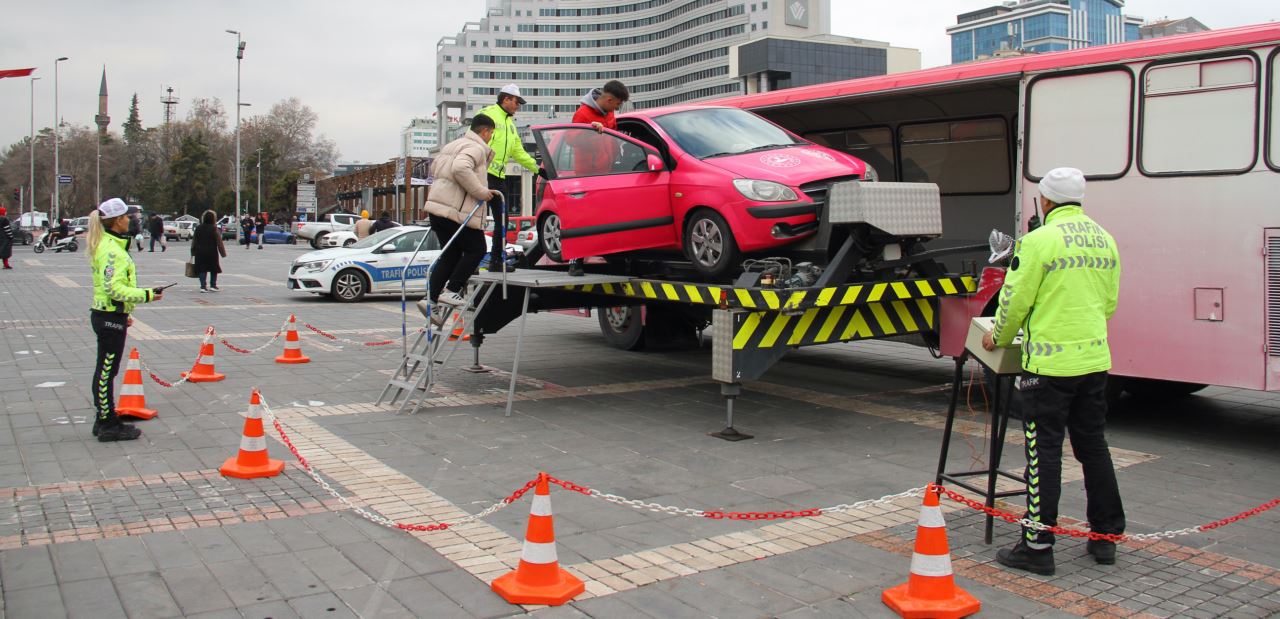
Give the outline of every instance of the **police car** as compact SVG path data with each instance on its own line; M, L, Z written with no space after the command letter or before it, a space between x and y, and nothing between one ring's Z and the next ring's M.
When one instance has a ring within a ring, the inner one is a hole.
M346 247L339 247L310 252L294 260L290 268L287 285L290 290L327 296L342 302L360 301L366 294L399 293L401 289L401 277L408 266L404 287L408 293L425 294L428 267L441 253L441 244L427 226L402 226L381 231ZM518 258L519 246L507 245L509 260Z

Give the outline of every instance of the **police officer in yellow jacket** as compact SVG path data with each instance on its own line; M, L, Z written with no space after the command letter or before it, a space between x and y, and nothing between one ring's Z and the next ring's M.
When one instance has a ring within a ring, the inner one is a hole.
M122 423L114 410L113 384L122 363L127 331L133 321L130 314L136 305L162 299L162 289L137 288L135 265L127 250L133 238L129 233L130 209L119 197L104 202L90 214L87 235L87 253L91 264L93 283L93 296L90 321L97 339L97 360L90 386L96 415L92 433L101 442L135 440L142 432L133 425Z
M1105 434L1107 371L1112 367L1107 337L1107 322L1116 310L1120 276L1119 254L1114 238L1085 214L1082 205L1086 182L1080 169L1059 168L1049 171L1039 185L1043 225L1020 239L1001 292L994 329L982 342L987 350L1010 345L1020 328L1023 333L1022 374L1018 377L1016 402L1024 421L1028 501L1026 519L1050 526L1057 525L1064 435L1069 432L1074 456L1082 463L1087 501L1087 518L1094 533L1123 534L1126 520ZM1054 574L1053 534L1025 527L1018 545L998 551L997 560L1003 565L1044 575ZM1115 563L1115 543L1090 539L1086 550L1100 564Z
M496 104L485 107L475 114L487 116L493 120L496 128L489 144L495 154L487 169L489 189L501 192L504 198L514 194L506 176L507 163L511 159L533 173L537 173L539 168L535 159L525 151L514 118L516 113L526 102L516 84L508 84L499 90ZM489 271L498 271L507 268L503 260L509 204L502 200L489 200L489 207L495 223L489 267Z

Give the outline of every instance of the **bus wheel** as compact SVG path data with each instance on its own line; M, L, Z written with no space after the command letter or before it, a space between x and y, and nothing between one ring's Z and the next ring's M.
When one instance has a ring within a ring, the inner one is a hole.
M644 328L642 322L642 312L640 306L618 306L620 307L602 308L598 310L598 318L602 334L609 345L619 349L633 351L642 349L644 345Z

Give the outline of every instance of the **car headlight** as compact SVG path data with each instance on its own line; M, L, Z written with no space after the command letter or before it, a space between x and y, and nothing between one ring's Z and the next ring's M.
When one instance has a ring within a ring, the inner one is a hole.
M733 183L736 189L745 197L751 200L761 202L772 202L793 201L798 199L794 190L782 184L770 181L746 179L735 179Z
M304 262L297 264L297 269L313 272L323 271L325 269L331 264L332 260L321 260L317 261Z
M878 173L874 167L869 164L866 164L866 169L864 175L863 180L871 182L878 182L879 178Z

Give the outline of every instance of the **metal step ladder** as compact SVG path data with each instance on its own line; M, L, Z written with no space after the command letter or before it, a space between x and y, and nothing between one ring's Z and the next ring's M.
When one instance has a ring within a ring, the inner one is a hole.
M440 373L458 347L463 337L451 338L452 330L460 323L465 326L473 325L477 315L489 300L494 290L501 286L496 282L479 282L470 286L466 298L467 303L462 310L454 310L443 325L438 327L428 319L426 328L420 329L412 344L407 349L401 361L377 401L379 405L385 402L394 405L399 401L398 413L404 413L412 401L411 415L419 412L436 383Z

